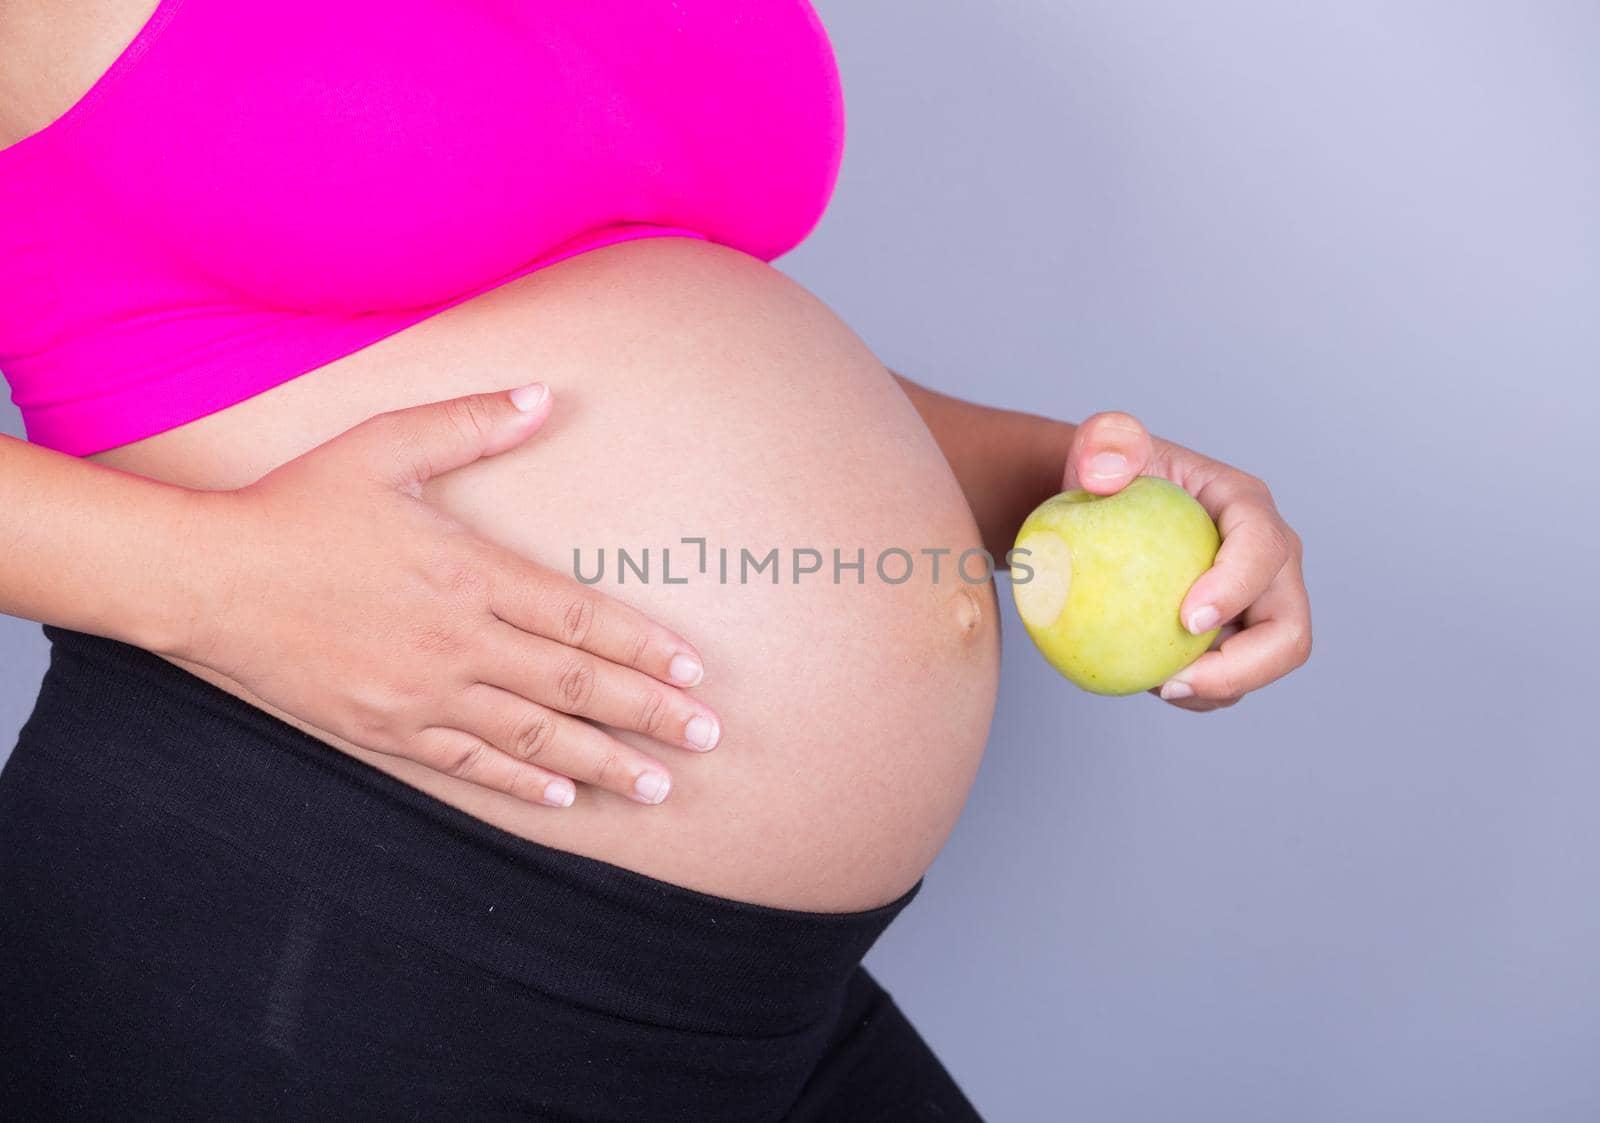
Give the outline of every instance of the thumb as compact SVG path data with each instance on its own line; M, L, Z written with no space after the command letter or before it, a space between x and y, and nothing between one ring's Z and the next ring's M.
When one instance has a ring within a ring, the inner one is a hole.
M1129 414L1118 412L1103 412L1092 415L1079 425L1069 446L1063 483L1065 489L1082 488L1096 495L1110 495L1125 487L1148 467L1154 455L1153 441L1141 423Z
M549 418L552 398L545 384L535 383L509 391L469 395L381 414L357 426L348 436L356 439L364 462L385 481L407 490L437 476L520 445Z

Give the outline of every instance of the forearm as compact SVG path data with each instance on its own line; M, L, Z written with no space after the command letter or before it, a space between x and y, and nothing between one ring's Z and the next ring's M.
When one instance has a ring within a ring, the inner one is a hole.
M992 408L941 394L898 374L894 375L933 434L957 478L974 513L986 548L1002 566L1022 521L1041 502L1060 491L1067 452L1076 426L1027 413Z
M165 653L179 654L196 614L205 610L197 591L207 583L208 558L195 551L201 494L83 461L10 438L0 436L0 613L113 638Z

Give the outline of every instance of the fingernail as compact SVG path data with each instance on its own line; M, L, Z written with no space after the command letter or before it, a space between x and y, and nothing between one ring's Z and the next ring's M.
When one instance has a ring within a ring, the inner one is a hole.
M513 404L520 412L530 412L542 405L549 394L548 387L542 383L533 383L511 391L510 397Z
M1160 697L1164 700L1180 700L1193 696L1194 690L1189 684L1176 680L1171 680L1163 685L1160 690Z
M711 749L718 742L718 727L715 721L705 716L695 716L686 725L684 735L689 744L703 751Z
M1218 611L1214 606L1206 605L1194 611L1191 615L1187 627L1191 634L1199 635L1215 627L1219 620L1220 616Z
M651 804L659 804L664 800L670 787L670 779L660 772L647 772L640 775L636 781L634 788L636 795L644 802Z
M1117 478L1127 473L1127 459L1123 454L1109 451L1099 453L1093 456L1088 463L1088 474L1090 478L1100 479Z
M692 656L681 654L673 656L669 664L669 676L673 682L683 686L690 687L697 685L702 681L704 673L702 664Z
M557 779L550 782L544 790L543 798L544 802L552 806L563 807L571 806L575 800L575 786L570 782L563 779Z

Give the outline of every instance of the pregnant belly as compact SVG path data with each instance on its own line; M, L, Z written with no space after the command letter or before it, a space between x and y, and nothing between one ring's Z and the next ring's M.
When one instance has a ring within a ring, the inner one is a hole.
M698 691L723 717L723 741L708 755L646 745L672 768L674 788L655 808L587 788L567 810L532 806L309 731L453 805L513 833L703 891L780 907L840 910L874 907L902 893L923 873L952 828L977 767L993 710L998 667L997 610L978 555L959 573L960 555L981 545L970 511L933 438L887 371L835 315L781 273L733 251L681 238L651 238L592 252L509 284L355 354L208 418L96 458L131 471L205 489L240 486L375 412L540 379L553 387L553 419L528 445L433 481L427 496L485 536L545 565L583 576L692 639L706 656L707 678ZM252 702L239 685L190 667Z

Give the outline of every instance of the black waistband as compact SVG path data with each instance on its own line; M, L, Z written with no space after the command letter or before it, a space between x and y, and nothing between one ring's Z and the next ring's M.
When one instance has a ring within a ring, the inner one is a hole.
M922 884L882 907L855 913L817 913L774 908L716 897L505 833L355 760L146 651L107 639L46 626L52 655L37 707L22 733L22 746L181 818L239 852L412 938L539 990L613 1015L686 1030L769 1036L793 1033L829 1015L851 970Z

